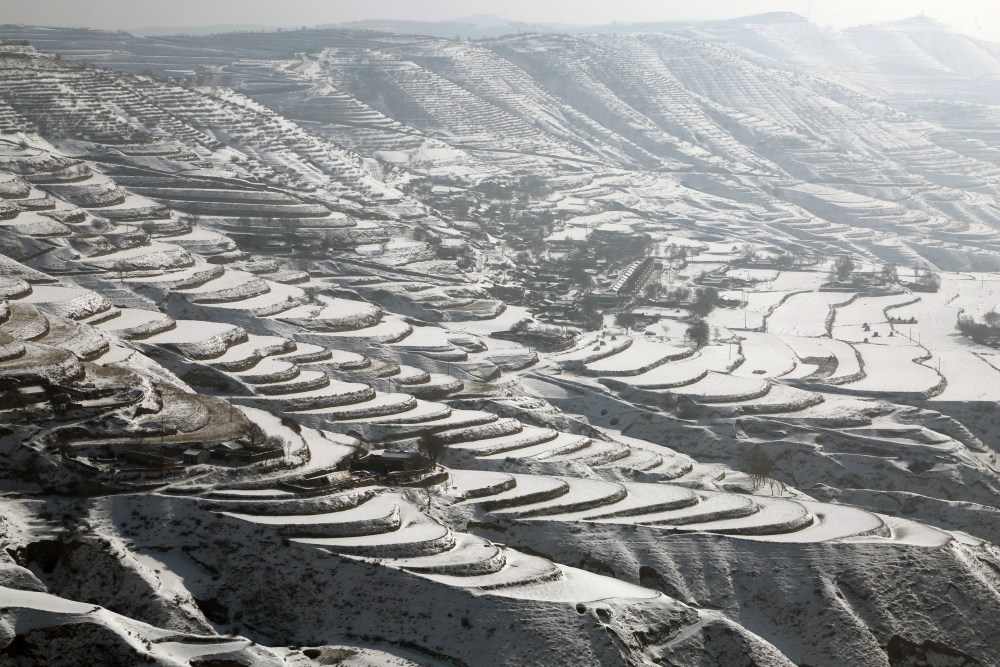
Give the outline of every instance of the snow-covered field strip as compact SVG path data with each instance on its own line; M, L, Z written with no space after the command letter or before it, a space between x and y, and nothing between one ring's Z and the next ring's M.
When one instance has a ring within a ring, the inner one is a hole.
M860 297L847 305L836 308L834 326L859 325L866 323L873 325L886 322L885 309L894 306L912 301L917 297L907 294L870 297L866 296Z
M586 449L588 449L591 442L589 437L567 433L559 433L555 438L541 442L537 444L520 447L505 453L500 453L483 456L483 458L500 460L507 457L524 458L537 458L545 460Z
M905 393L926 392L938 385L940 377L935 370L913 361L926 355L926 351L920 347L908 345L888 345L860 344L856 346L862 356L866 377L860 381L841 385L845 388L861 391L888 393L901 392Z
M685 354L691 348L679 344L658 342L635 338L633 343L626 349L600 360L587 364L587 370L593 374L626 375L639 373L653 364L659 364L665 359Z
M483 495L493 495L503 489L512 488L516 482L513 476L507 473L488 471L457 469L449 469L448 493L456 496L473 498Z
M304 298L305 292L300 288L295 286L263 280L269 289L266 293L237 301L216 303L211 305L216 308L251 311L262 309L266 315L267 310L284 304L293 305L293 300Z
M600 507L614 503L626 496L626 490L618 483L567 477L556 478L569 485L569 492L556 498L506 509L494 510L495 513L513 515L521 517L540 516L572 512Z
M748 413L770 413L797 412L824 401L823 397L814 392L778 383L773 383L766 394L757 398L737 401L731 403L716 401L720 406L730 405L734 407L738 406Z
M770 385L766 380L756 377L739 377L719 373L709 372L707 376L697 382L669 391L705 402L731 402L757 399L769 391Z
M501 560L484 571L452 574L429 572L421 576L446 585L465 588L489 590L491 594L518 597L517 591L530 590L535 584L563 577L562 571L548 559L529 555L510 548L504 548ZM410 567L410 563L423 561L425 571L432 561L439 566L453 560L454 556L446 551L419 560L412 558L395 560L392 564L398 564L402 567ZM470 538L456 535L456 547ZM492 554L488 553L481 556L488 559ZM483 545L484 541L478 540L479 545Z
M743 268L729 269L726 273L727 276L746 281L761 282L772 282L778 277L779 273L776 269Z
M492 333L510 331L514 325L525 319L531 319L531 314L527 309L521 306L514 306L508 305L498 317L479 320L473 320L453 322L443 322L441 325L452 331L462 332L477 336L487 336ZM490 343L491 347L498 342L506 342L498 340Z
M847 343L839 340L827 338L814 338L798 336L781 336L782 340L790 347L799 359L800 363L796 370L786 375L785 378L806 377L810 365L802 362L808 359L831 359L836 361L836 367L829 379L851 377L857 375L861 370L860 363L853 347Z
M734 376L751 377L765 377L772 378L782 376L794 370L798 362L796 355L780 337L764 332L753 332L747 331L740 334L743 339L741 347L745 362L732 371Z
M548 582L535 583L529 586L505 587L490 591L495 595L527 600L552 601L572 603L582 603L615 598L630 599L651 599L663 595L657 591L582 570L561 565L556 565L563 575Z
M633 344L633 339L625 336L617 336L613 338L604 338L592 334L583 336L577 346L570 350L550 355L552 360L560 363L583 362L590 360L597 360L614 354Z
M258 284L264 282L252 273L241 271L227 270L223 275L207 282L203 285L179 290L181 293L195 297L216 295L220 293L224 294L229 292L238 293L244 293L248 296L258 296Z
M85 260L90 264L96 265L111 270L116 270L120 267L126 271L139 269L146 270L165 270L192 266L194 260L186 250L177 246L157 241L153 241L148 245L129 248Z
M539 520L549 520L568 521L637 516L693 505L697 502L696 496L691 490L684 487L658 484L624 484L627 494L622 500L612 504L593 509L539 517Z
M634 523L655 526L675 526L708 521L713 519L732 518L747 516L758 510L751 497L737 494L698 491L699 500L697 504L674 510L655 512L634 517L623 517L608 519L598 519L599 522L620 523Z
M872 534L868 535L861 535L845 538L845 542L878 543L890 543L923 547L944 547L956 539L949 533L939 529L902 518L883 515L877 515L886 525L890 533L889 535Z
M804 505L790 500L753 495L752 499L760 508L757 512L743 517L716 520L682 525L680 529L686 531L718 532L747 535L797 531L813 523L813 517Z
M747 536L747 539L776 542L799 543L817 542L837 540L855 536L888 534L888 529L877 514L847 506L798 500L797 502L803 506L815 517L812 525L794 532L772 535Z
M516 484L514 488L492 496L483 500L474 499L466 502L473 503L485 502L487 507L504 507L518 505L523 503L534 502L534 498L547 497L554 497L568 492L568 483L558 478L533 475L513 474Z
M177 320L175 328L147 338L142 342L156 344L173 344L196 343L221 335L227 334L239 328L232 324L194 320Z
M887 319L885 309L897 305L912 301L917 297L907 294L859 298L851 303L836 309L832 332L834 338L851 342L861 342L866 339L880 338L884 344L889 341L892 328ZM896 316L896 311L889 311L892 315ZM868 324L868 331L864 329Z
M746 306L735 308L717 308L710 313L706 319L711 325L735 329L760 329L764 323L764 318L772 308L776 306L784 297L792 292L786 291L727 290L720 292L720 297L729 300L746 300Z
M791 296L775 310L767 320L767 331L774 334L818 337L827 334L826 323L831 306L849 301L853 294L837 292L810 292Z
M387 495L377 496L353 508L337 511L311 514L265 515L224 512L225 516L260 525L280 527L289 526L312 526L319 531L326 530L336 531L340 525L346 527L354 525L362 529L365 524L384 521L398 513L398 498Z
M806 290L817 290L828 278L822 271L782 271L769 285L769 290L788 292Z
M287 320L315 320L319 322L327 319L335 321L369 321L365 318L377 318L379 310L367 302L322 296L320 300L322 305L307 305L296 307L281 314L280 319Z
M969 350L962 349L946 350L934 350L934 357L925 364L932 365L939 364L941 373L948 383L941 395L933 397L933 401L1000 401L1000 369L998 365L989 363L989 357L982 357Z
M277 336L270 336L248 335L247 341L229 347L223 354L210 360L210 364L232 369L254 364L259 359L277 352L291 345L290 340Z
M431 326L414 326L412 332L406 338L399 342L390 344L397 347L450 350L454 347L449 341L449 332L447 329Z
M703 348L693 356L681 360L668 362L642 374L617 378L620 381L633 386L655 389L660 388L670 388L690 384L700 379L709 371L725 372L735 361L735 346L725 345L711 345Z
M168 328L173 325L173 320L168 316L157 311L128 308L122 308L118 317L98 323L94 325L98 330L126 335L140 335L144 332L150 332Z
M450 546L451 532L449 528L428 518L415 507L398 496L388 495L378 497L377 508L382 512L386 511L388 503L392 503L398 510L385 515L368 510L362 510L354 524L359 528L371 528L374 532L360 533L355 536L331 537L308 537L292 538L296 543L327 548L333 551L384 558L423 556L441 552ZM361 505L358 510L376 501L374 499ZM325 527L334 527L334 523L326 523ZM345 513L355 511L345 509Z

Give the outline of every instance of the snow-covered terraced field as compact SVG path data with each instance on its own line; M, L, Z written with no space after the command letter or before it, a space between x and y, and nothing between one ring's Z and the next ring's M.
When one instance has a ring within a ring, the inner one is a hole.
M621 485L600 481L515 475L509 476L498 473L456 474L457 494L475 496L459 505L470 504L484 507L491 515L551 522L593 522L603 524L641 525L678 532L710 532L760 540L794 543L837 541L864 536L889 536L889 530L879 515L854 508L802 500L759 495L746 495L692 490L684 486L628 483ZM538 496L546 499L531 503Z
M156 311L137 309L121 309L117 317L94 324L95 328L129 339L139 339L163 332L174 326L174 322L172 318Z
M303 290L293 285L287 285L267 280L263 280L266 291L257 295L230 301L220 301L214 300L211 304L211 309L236 310L243 311L263 316L267 316L284 313L295 306L305 295ZM204 300L198 301L205 304Z
M634 343L634 339L626 336L614 337L614 339L594 336L584 336L574 349L552 355L552 359L561 364L586 363L592 363L618 353L628 348Z
M160 273L171 270L191 267L194 261L190 254L182 248L170 244L154 241L148 245L144 245L86 259L86 263L107 270L126 273L133 272L153 272Z
M107 652L79 663L275 664L300 662L506 664L995 664L997 502L995 402L1000 399L1000 361L988 336L979 344L955 331L959 314L985 319L1000 303L997 192L1000 51L924 20L844 31L822 30L791 14L716 22L493 36L502 26L459 26L475 39L412 35L451 26L392 24L158 38L89 30L0 25L0 472L5 564L0 650L35 665L75 659L75 649Z
M493 451L485 451L478 449L477 456L488 459L527 458L532 458L540 460L556 460L560 457L568 457L574 454L577 459L590 453L592 441L589 437L565 433L559 433L555 437L542 439L540 435L536 438L539 442L532 444L524 444L515 448L508 449L504 447L490 449Z
M204 359L213 359L222 356L231 347L247 340L247 334L243 329L231 324L193 320L177 320L173 329L154 334L142 340L143 344L170 346L193 358Z
M737 352L734 350L734 346L724 344L704 347L692 356L675 361L670 361L638 375L626 376L617 379L632 386L649 389L668 389L690 385L706 376L708 372L723 372L729 369L735 362Z
M284 311L278 317L282 320L309 329L320 331L337 331L358 329L378 323L381 316L381 310L376 306L364 302L320 296L320 305L304 305Z
M684 345L639 339L635 339L628 348L599 360L587 363L585 368L589 374L607 376L640 375L650 370L676 359L682 358L691 352L690 348Z
M372 533L351 537L321 536L292 538L295 543L323 548L338 553L376 558L411 558L435 554L450 548L454 543L454 537L450 529L427 518L414 507L400 499L395 506L399 516L389 520L390 531L379 531L380 526L372 526ZM360 520L363 525L377 524L379 517L367 516ZM332 532L320 527L319 533Z
M747 401L759 398L769 392L771 386L766 380L756 377L741 377L709 372L705 377L693 383L669 391L692 398L698 401L716 403L722 402Z
M38 285L31 288L31 293L19 298L18 302L41 305L49 312L76 320L81 320L111 309L112 305L102 296L89 290L48 285Z
M823 402L825 398L821 395L810 391L778 383L772 383L764 395L754 398L744 398L731 402L719 400L712 401L720 406L738 407L742 412L752 414L762 414L796 412L804 410Z
M227 270L224 274L199 286L177 291L197 303L213 304L212 303L241 301L266 294L270 289L266 282L252 274L247 272Z
M208 363L219 368L230 371L237 371L244 370L254 367L262 358L289 352L293 347L294 343L285 338L278 336L270 336L248 335L245 341L229 346L223 354L211 358Z

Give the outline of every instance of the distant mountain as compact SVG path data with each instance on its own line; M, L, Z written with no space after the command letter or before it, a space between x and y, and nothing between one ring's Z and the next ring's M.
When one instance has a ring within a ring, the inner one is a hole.
M432 22L387 20L366 20L344 23L329 27L369 30L447 38L455 37L476 39L493 38L505 35L530 32L550 32L568 30L565 26L507 21L496 17L471 17L445 21Z
M250 31L254 32L271 31L275 30L275 26L258 24L219 24L215 25L164 26L147 27L128 30L132 34L143 36L202 35Z

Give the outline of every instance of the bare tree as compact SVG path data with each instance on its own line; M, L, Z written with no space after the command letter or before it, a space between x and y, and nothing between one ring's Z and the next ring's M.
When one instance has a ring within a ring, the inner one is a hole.
M687 328L685 332L686 338L692 341L698 350L708 344L711 333L710 327L706 321L700 318L696 318Z
M445 451L447 446L445 442L433 434L428 434L421 436L418 440L418 445L427 457L432 467L436 466Z
M760 445L754 445L754 446L744 450L741 455L741 466L744 472L749 475L755 490L763 487L767 482L774 469L774 461Z

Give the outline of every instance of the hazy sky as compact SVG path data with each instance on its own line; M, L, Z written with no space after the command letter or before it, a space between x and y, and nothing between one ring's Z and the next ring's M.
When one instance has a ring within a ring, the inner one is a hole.
M502 2L478 0L157 0L0 0L0 22L83 26L122 29L149 27L234 24L292 26L334 23L372 18L423 20L441 20L478 15L494 15L514 21L590 24L623 22L727 18L769 11L793 11L822 24L838 28L926 14L972 36L1000 41L1000 0L506 0Z

